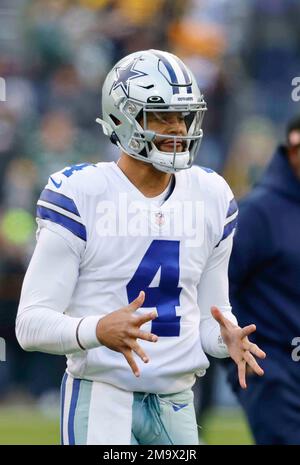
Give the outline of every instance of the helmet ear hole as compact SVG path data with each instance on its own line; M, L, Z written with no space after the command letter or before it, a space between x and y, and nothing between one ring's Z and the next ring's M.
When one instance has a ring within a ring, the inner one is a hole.
M119 126L121 123L121 121L112 114L109 114L109 116L115 125L115 126Z
M118 141L119 143L120 141L115 131L113 131L110 136L110 140L113 144L117 145ZM122 124L122 122L116 117L112 114L110 112L109 116L110 118L113 122L115 126L118 126Z

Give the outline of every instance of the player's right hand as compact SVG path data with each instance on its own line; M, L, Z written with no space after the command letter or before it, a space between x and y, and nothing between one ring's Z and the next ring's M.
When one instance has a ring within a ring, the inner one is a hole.
M100 343L112 350L122 353L130 366L135 376L139 376L140 372L133 356L134 351L145 363L149 363L149 358L137 342L137 339L142 339L151 342L157 342L158 336L140 330L140 326L147 322L157 318L157 312L153 312L142 315L136 315L135 313L138 308L142 307L145 299L145 294L142 290L136 299L126 306L107 315L98 322L96 333L98 339Z

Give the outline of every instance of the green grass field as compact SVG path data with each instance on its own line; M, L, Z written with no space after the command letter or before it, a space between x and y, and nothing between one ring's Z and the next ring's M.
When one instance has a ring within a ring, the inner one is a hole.
M59 418L49 418L33 407L2 407L0 410L0 444L13 445L13 444L24 445L36 445L59 444Z
M210 412L204 419L202 426L202 438L206 444L215 445L250 445L254 443L250 430L243 414L239 409L218 409Z
M59 444L59 417L49 418L33 407L0 407L0 444L12 445L17 444L43 445L50 444ZM225 410L215 410L206 416L201 429L203 441L207 444L252 444L253 442L243 416L239 410Z

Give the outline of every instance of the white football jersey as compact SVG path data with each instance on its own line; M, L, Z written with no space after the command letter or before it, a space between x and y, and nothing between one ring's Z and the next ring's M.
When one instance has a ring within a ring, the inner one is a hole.
M211 170L194 166L190 169L176 173L166 200L146 198L128 179L115 162L92 165L84 164L69 167L52 175L38 202L37 212L39 229L47 228L64 237L74 252L81 256L77 282L71 300L63 313L72 317L103 316L126 305L138 296L141 290L145 290L145 303L137 312L143 314L155 310L159 313L157 319L143 325L141 329L159 335L158 343L138 341L151 360L147 365L136 357L141 373L139 379L134 376L124 356L101 345L88 350L81 350L68 355L67 370L73 377L106 382L131 391L166 393L178 392L193 385L196 375L203 375L209 363L204 351L208 352L212 334L205 333L206 343L201 339L201 326L210 321L216 329L219 325L211 318L210 307L215 304L224 312L229 312L227 269L231 250L233 233L237 220L237 206L230 189L223 178ZM221 338L216 356L228 356Z

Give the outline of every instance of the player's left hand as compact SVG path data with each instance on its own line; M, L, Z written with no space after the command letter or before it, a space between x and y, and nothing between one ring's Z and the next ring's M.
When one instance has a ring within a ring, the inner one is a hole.
M247 387L246 380L246 369L248 365L254 373L260 376L264 374L263 369L259 366L254 357L255 356L261 359L266 358L266 353L260 349L257 345L249 341L248 336L252 333L256 331L256 326L253 324L246 326L243 328L237 326L227 319L217 307L212 307L211 310L212 315L219 324L222 338L228 349L229 354L236 364L238 368L238 374L240 386L244 389Z

